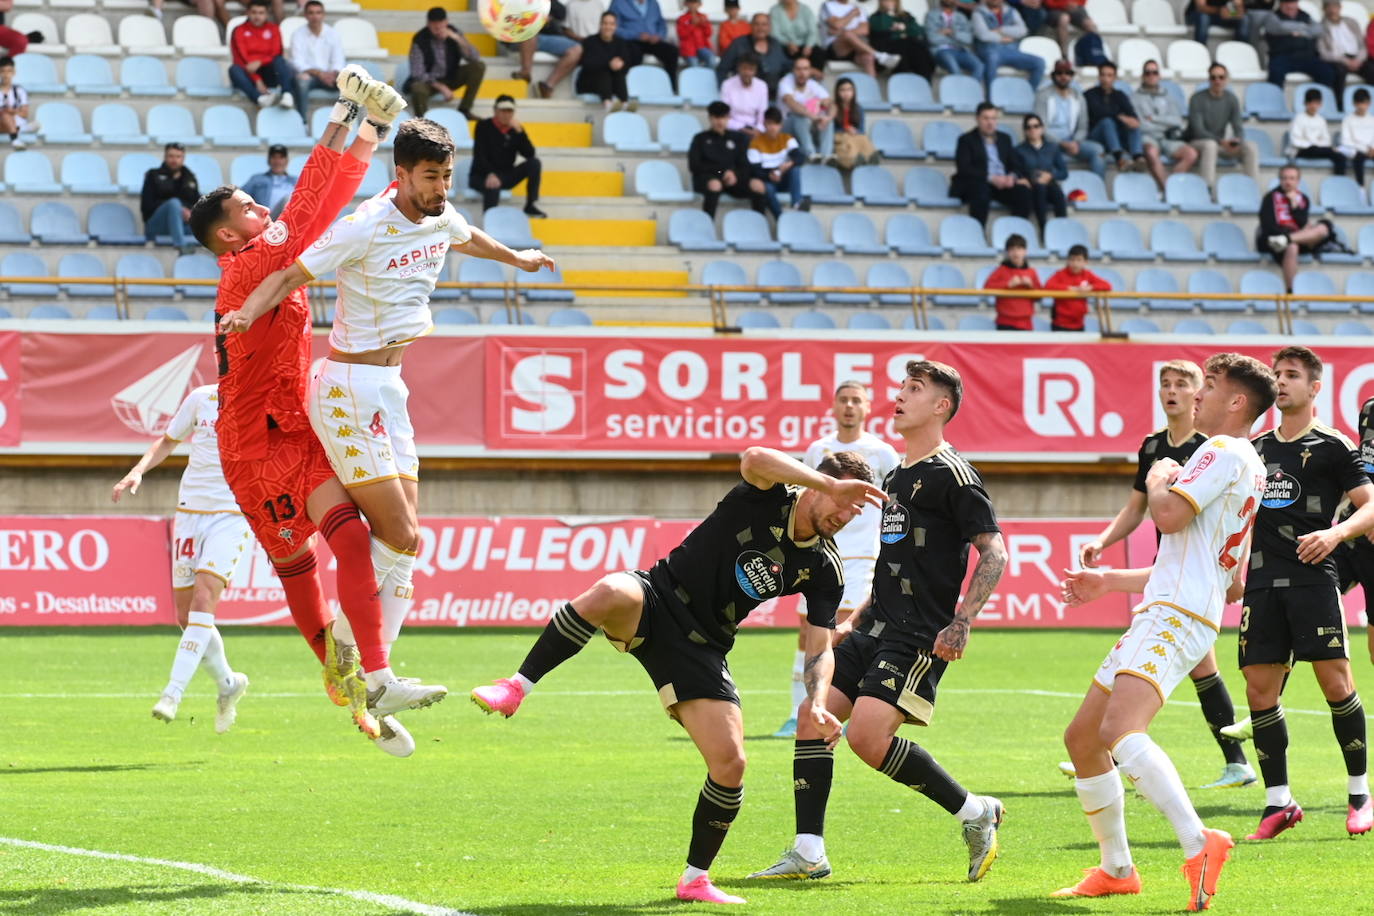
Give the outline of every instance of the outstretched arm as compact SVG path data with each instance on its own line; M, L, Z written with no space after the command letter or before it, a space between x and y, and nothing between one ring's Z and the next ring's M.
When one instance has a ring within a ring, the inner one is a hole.
M1064 570L1065 578L1061 584L1062 597L1067 606L1076 607L1097 599L1110 592L1142 593L1153 568L1146 568L1110 570L1103 571L1087 569L1078 571Z
M527 249L516 252L476 227L470 227L471 237L468 241L456 247L462 253L469 256L492 260L511 265L528 272L534 272L543 267L553 270L556 266L554 260L538 249Z
M225 313L220 320L220 331L224 333L241 333L247 331L255 320L277 305L295 289L310 279L307 273L296 261L287 267L272 273L262 281L246 299L239 309Z
M939 658L950 662L963 657L970 633L971 623L983 607L1003 575L1007 562L1007 553L1001 532L984 532L973 537L971 541L980 554L970 583L951 623L936 636L932 651Z
M169 456L179 444L179 440L164 435L154 442L130 471L113 487L111 497L113 502L118 502L126 489L131 496L136 495L141 484L143 474L157 466Z
M867 482L853 479L838 480L808 467L782 452L768 448L753 446L744 452L741 459L741 474L748 483L760 489L768 489L778 484L805 486L831 496L842 505L862 509L864 504L882 506L887 496L881 489Z

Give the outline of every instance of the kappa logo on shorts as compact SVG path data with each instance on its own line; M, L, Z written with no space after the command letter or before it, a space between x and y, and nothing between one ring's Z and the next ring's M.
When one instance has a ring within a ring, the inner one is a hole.
M262 237L265 243L274 246L279 246L283 244L287 241L289 233L289 227L281 220L277 220L270 224L267 229L263 232Z
M1286 508L1296 503L1302 494L1302 488L1300 482L1294 477L1286 474L1279 468L1267 478L1261 505L1267 508Z
M908 533L910 522L910 516L906 508L898 502L892 501L884 510L881 522L880 533L880 538L883 543L892 544L901 541Z
M782 566L760 552L751 550L742 553L738 556L735 567L736 580L741 590L756 601L762 601L778 595L782 592Z

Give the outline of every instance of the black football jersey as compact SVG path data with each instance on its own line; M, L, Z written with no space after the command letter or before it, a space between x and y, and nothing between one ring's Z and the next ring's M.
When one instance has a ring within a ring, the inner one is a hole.
M1156 461L1165 458L1171 458L1181 466L1185 465L1200 445L1207 441L1207 436L1195 430L1190 437L1176 445L1170 442L1168 429L1164 428L1145 437L1138 452L1138 465L1134 485L1135 490L1142 493L1147 493L1146 479L1150 469Z
M843 565L832 540L818 535L804 541L795 540L792 534L797 501L804 488L779 484L765 490L743 481L732 489L702 523L690 532L682 543L650 569L649 576L684 635L694 642L730 651L740 622L764 600L797 593L806 597L807 619L813 625L833 629L844 588Z
M1246 580L1246 589L1335 583L1338 577L1332 556L1318 565L1302 563L1297 557L1297 537L1330 527L1345 493L1369 481L1354 445L1336 430L1314 423L1291 441L1281 439L1276 428L1254 439L1255 449L1266 466L1267 480L1254 528L1249 570Z
M1374 483L1374 398L1370 398L1362 405L1358 420L1358 431L1360 439L1357 447L1362 468ZM1357 507L1348 503L1339 520L1343 521L1351 516Z
M890 497L881 522L879 555L874 573L873 606L865 630L884 639L892 639L930 650L937 634L952 620L966 572L971 540L976 534L999 531L995 511L976 469L946 443L926 458L911 465L902 464L888 476L883 486Z

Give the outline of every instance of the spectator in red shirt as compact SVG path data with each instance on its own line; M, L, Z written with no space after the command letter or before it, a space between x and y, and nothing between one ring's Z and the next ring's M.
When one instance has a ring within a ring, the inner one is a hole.
M711 41L712 27L709 19L701 10L701 0L684 0L683 7L686 11L677 19L676 26L681 59L689 66L702 66L714 68L718 59L711 49Z
M1076 244L1069 249L1066 267L1053 274L1045 283L1044 290L1108 291L1112 289L1111 284L1086 269L1088 249L1080 244ZM1051 323L1053 331L1084 331L1087 311L1087 300L1083 298L1054 298Z
M295 85L296 72L284 54L280 30L277 24L271 21L268 12L268 0L249 0L246 21L235 28L230 37L232 64L229 70L230 83L251 101L263 109L277 103L284 107L295 106L302 119L306 117L304 96L297 100L287 88Z
M1005 259L988 277L984 285L984 289L1021 289L1034 290L1041 287L1036 271L1027 264L1027 243L1025 238L1018 234L1011 234L1005 242ZM998 296L996 300L996 329L1001 330L1029 331L1033 329L1032 319L1037 299L1028 297Z
M751 22L742 19L739 0L725 0L724 7L726 18L719 29L717 37L717 46L719 54L724 55L727 49L736 39L751 34Z

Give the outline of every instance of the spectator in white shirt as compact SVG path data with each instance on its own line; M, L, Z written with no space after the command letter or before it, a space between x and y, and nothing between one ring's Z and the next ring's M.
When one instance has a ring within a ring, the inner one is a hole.
M803 154L813 162L832 157L834 149L834 118L828 91L812 75L812 69L808 58L800 57L793 62L793 70L780 80L777 94L786 114L783 130L796 138Z
M1289 143L1298 159L1327 159L1332 163L1334 174L1339 176L1345 173L1346 157L1332 148L1330 132L1326 121L1320 112L1323 100L1322 93L1316 87L1307 89L1304 95L1304 111L1296 113L1289 127Z
M1368 89L1362 87L1355 90L1352 97L1353 113L1347 113L1342 122L1340 130L1342 145L1338 150L1352 161L1355 181L1362 186L1364 182L1364 162L1366 158L1374 159L1374 117L1369 114L1371 96Z
M303 9L306 25L295 30L290 39L289 58L297 73L298 98L304 100L312 89L335 90L338 72L346 65L341 38L335 29L324 22L325 10L321 0L307 0Z
M868 14L853 0L826 0L820 7L819 21L823 47L827 50L829 57L836 60L851 60L870 76L876 76L875 63L889 69L900 63L900 55L876 51L868 42Z

